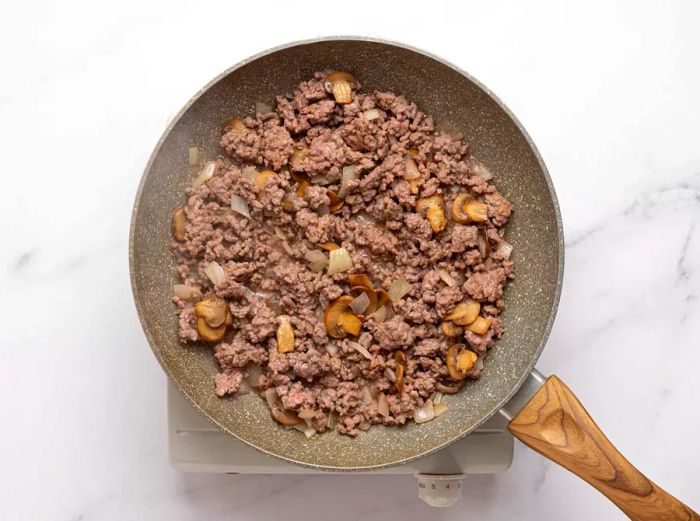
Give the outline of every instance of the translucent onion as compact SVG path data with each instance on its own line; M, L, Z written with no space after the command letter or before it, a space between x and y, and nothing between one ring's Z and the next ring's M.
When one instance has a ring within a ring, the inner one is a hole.
M231 199L231 209L235 212L250 220L252 220L246 200L239 196L234 194Z
M207 182L207 181L213 177L216 168L216 164L214 161L210 161L200 170L197 176L191 185L196 188Z
M475 159L471 157L469 164L471 172L487 181L491 180L494 176L482 163Z
M380 393L378 399L378 412L384 417L389 416L390 412L389 403L387 398L384 393Z
M372 401L372 397L370 393L368 386L364 386L361 391L362 391L361 401L362 405L369 405Z
M369 360L372 360L373 357L371 353L363 346L357 342L351 341L347 341L347 345L358 352L363 356Z
M216 261L212 261L204 268L204 272L211 282L216 287L222 283L226 279L226 275L223 269Z
M412 180L420 178L420 173L417 166L415 162L411 157L407 155L405 159L405 172L404 176L403 176L405 180Z
M257 169L253 166L245 166L242 171L242 175L249 180L253 182L254 182L258 175L258 173Z
M255 110L256 114L262 114L269 113L273 111L272 107L268 104L261 102L256 102L255 105Z
M357 214L355 218L359 224L365 226L370 225L374 225L376 224L376 220L365 212L362 212Z
M311 271L318 273L324 270L328 264L328 259L324 253L320 250L311 250L305 254L305 259L309 262Z
M334 181L333 180L324 175L315 175L317 176L312 176L309 180L311 184L325 186L330 184Z
M408 282L401 278L399 278L393 282L388 292L388 294L392 302L396 302L412 291L412 286Z
M370 304L370 300L367 294L363 291L350 303L350 307L356 315L362 315L369 306Z
M386 305L382 306L370 315L370 317L374 319L376 323L381 323L385 321L386 321L388 313L388 309Z
M297 412L298 417L305 420L314 418L316 416L316 412L314 410L310 409L302 409Z
M330 252L329 255L328 274L331 275L338 273L344 272L352 268L352 260L348 251L342 247Z
M429 398L422 407L419 408L414 411L414 419L415 423L419 424L427 422L431 420L435 417L433 402Z
M329 412L328 417L327 427L329 430L333 430L336 428L337 424L337 417L331 412Z
M293 256L294 253L290 246L286 240L282 240L281 243L283 248L288 255Z
M509 259L513 249L513 246L505 241L499 242L499 244L494 254L504 259Z
M239 387L235 394L235 395L239 396L249 394L251 391L251 387L249 383L246 379L242 379L240 383Z
M196 147L190 147L188 150L188 162L190 166L195 166L198 164L199 160L198 151L198 147L194 146Z
M331 356L334 356L338 354L339 350L338 346L334 342L330 342L326 344L326 349L327 353Z
M275 226L274 228L274 232L277 238L284 240L286 239L286 237L283 232L279 227Z
M355 166L351 165L343 167L342 172L342 177L341 186L338 192L338 196L343 199L347 194L348 189L347 186L350 181L357 179L355 172Z
M198 299L202 296L200 288L191 286L184 284L175 284L173 288L173 292L174 296L183 300L193 300Z
M455 287L459 285L459 282L452 277L445 269L440 269L439 271L439 275L441 279L442 280L450 287Z
M317 432L314 428L309 426L302 422L302 423L297 424L292 426L292 428L304 433L306 437L306 438L310 438L314 436Z
M433 398L433 401L434 405L440 404L442 401L444 396L442 392L437 392Z
M246 369L246 379L251 387L256 388L260 385L260 379L262 375L262 369L260 365L251 364Z
M380 113L379 109L373 108L375 109L371 109L367 110L362 114L364 119L368 121L371 121L380 117L381 113Z
M434 417L436 418L447 412L448 408L448 404L444 403L440 403L434 404L433 410L434 412Z

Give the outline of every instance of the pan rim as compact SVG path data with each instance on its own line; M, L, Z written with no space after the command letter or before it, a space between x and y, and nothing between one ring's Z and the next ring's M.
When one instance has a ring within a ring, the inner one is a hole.
M275 459L315 470L333 472L368 472L398 466L423 458L447 447L475 430L500 410L521 387L535 366L549 338L558 309L562 291L565 256L565 243L560 206L550 174L536 145L520 121L498 96L473 76L450 62L427 51L401 42L372 37L339 35L313 38L282 44L257 53L237 63L220 73L195 93L169 122L156 144L143 171L135 196L131 217L128 250L130 279L133 299L142 329L151 350L170 381L195 409L214 425L248 446ZM138 297L134 253L136 218L148 174L166 139L180 119L200 97L223 78L245 65L267 55L286 49L328 41L355 41L376 43L400 48L421 54L450 68L474 83L500 107L520 131L534 155L541 170L553 205L557 232L559 253L557 267L557 283L550 313L544 328L540 343L527 369L514 386L496 406L476 421L471 427L442 443L427 450L393 462L349 467L315 464L276 454L243 439L214 419L190 397L177 380L172 377L161 356L154 347L155 342L148 328L144 310Z

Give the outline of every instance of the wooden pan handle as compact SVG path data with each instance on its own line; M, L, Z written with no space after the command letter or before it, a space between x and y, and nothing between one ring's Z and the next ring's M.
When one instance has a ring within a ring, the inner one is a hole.
M605 436L569 388L555 376L550 376L524 408L513 418L508 427L511 433L525 444L582 478L606 496L631 519L637 521L700 521L698 514L649 480L631 464L627 461Z

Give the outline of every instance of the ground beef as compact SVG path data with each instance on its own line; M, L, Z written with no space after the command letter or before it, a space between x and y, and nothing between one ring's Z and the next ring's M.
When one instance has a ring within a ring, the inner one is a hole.
M455 392L460 385L451 380L444 357L451 344L462 343L479 355L479 363L465 374L468 379L480 378L485 355L503 333L504 286L514 275L513 264L502 249L496 252L513 209L509 201L479 174L479 163L471 156L468 144L458 136L435 131L433 120L402 95L386 92L362 93L355 84L352 102L341 106L324 87L325 73L320 73L293 88L289 95L278 96L273 111L229 122L219 142L224 155L214 160L214 176L200 186L186 188L184 239L172 244L181 283L193 288L191 299L176 298L181 342L198 342L221 330L213 351L221 370L213 379L216 396L236 395L246 372L260 370L259 391L274 390L284 408L296 413L304 409L309 425L320 432L337 423L337 430L352 437L376 424L402 426L436 391ZM367 274L377 296L401 278L411 286L409 292L362 322L358 337L335 338L337 332L325 330L324 313L338 298L352 294L347 272L329 275L325 266L313 269L309 260L339 247L345 248L353 264L348 273ZM481 315L491 323L484 336L465 329L460 337L446 337L440 328L445 316L468 298L482 302ZM226 301L227 320L221 329L200 332L194 303L214 295ZM459 191L487 204L488 221L462 224L451 221L451 206ZM425 211L417 211L418 200L433 196L442 198L447 226L435 233ZM277 335L286 322L294 334L292 351L282 349L285 339ZM250 218L231 209L232 196L240 197L248 207ZM407 182L407 157L416 162L418 178ZM214 285L207 274L213 262L219 264L221 277ZM491 255L484 257L479 251L481 240L489 241ZM354 179L342 181L344 168L353 165ZM389 415L380 414L379 397L389 404ZM396 390L404 358L402 392Z

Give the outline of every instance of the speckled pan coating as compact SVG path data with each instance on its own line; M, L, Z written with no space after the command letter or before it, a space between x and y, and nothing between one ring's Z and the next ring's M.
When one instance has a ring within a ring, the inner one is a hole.
M557 200L546 168L532 141L510 111L490 91L457 67L425 52L396 43L352 37L340 37L294 43L262 53L227 70L196 94L166 129L148 162L137 194L132 218L129 251L131 280L137 309L147 338L161 365L194 406L221 428L259 450L291 462L329 470L364 470L403 463L444 447L472 431L497 411L520 386L536 361L547 338L557 308L563 271L563 236ZM252 112L254 101L273 102L276 94L290 92L293 86L321 69L348 69L362 81L364 91L379 89L404 94L441 125L462 130L475 155L496 173L496 187L508 197L516 210L507 229L507 239L513 244L517 279L506 290L507 308L503 316L508 331L490 352L481 380L468 383L459 395L447 399L451 410L438 420L420 426L412 424L399 428L375 427L354 439L333 433L307 439L299 432L283 428L272 420L263 400L254 395L222 400L213 394L213 377L218 367L209 347L183 345L178 342L176 313L170 298L176 276L170 251L170 219L173 209L184 203L184 190L194 173L187 160L188 147L197 145L204 160L216 156L221 122L233 116Z

